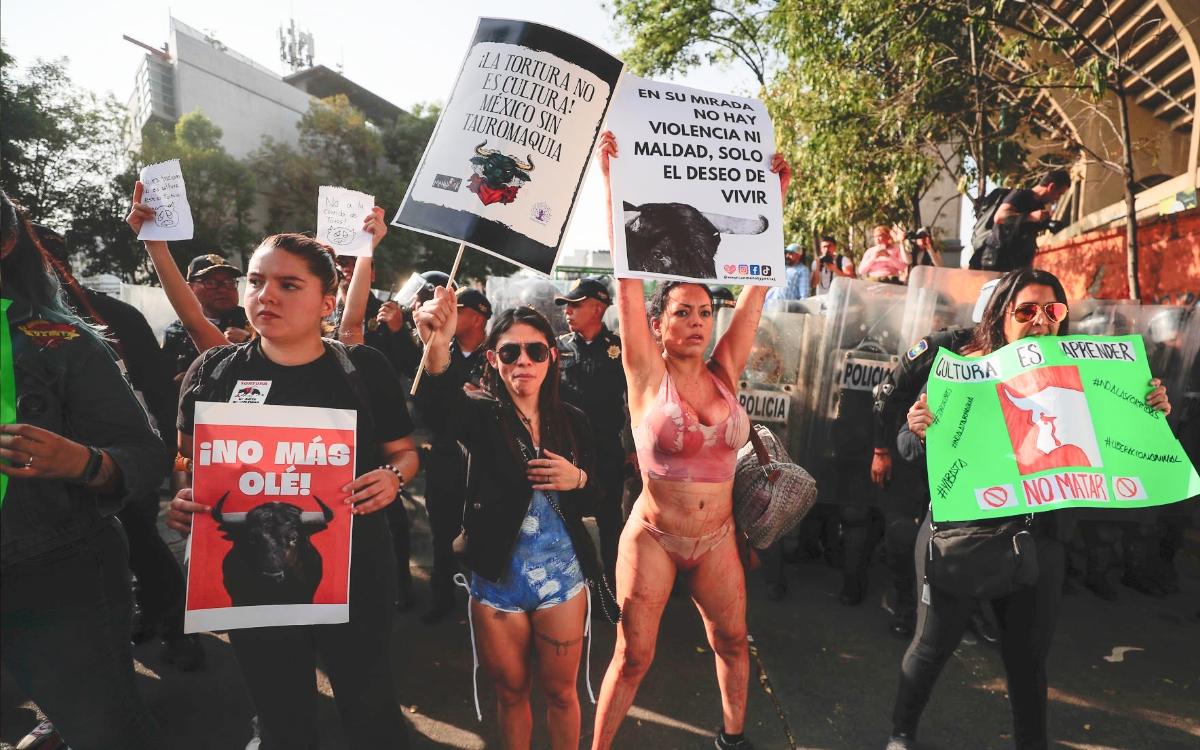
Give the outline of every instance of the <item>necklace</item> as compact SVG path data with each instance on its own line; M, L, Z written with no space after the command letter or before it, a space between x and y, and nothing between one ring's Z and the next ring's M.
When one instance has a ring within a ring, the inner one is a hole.
M526 416L519 406L518 407L514 401L513 405L516 412L521 422L525 424L527 428L531 428L532 424L531 419Z

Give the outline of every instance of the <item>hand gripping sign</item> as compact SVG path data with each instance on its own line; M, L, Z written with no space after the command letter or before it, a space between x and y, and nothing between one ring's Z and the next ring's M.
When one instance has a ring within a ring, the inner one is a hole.
M624 63L593 44L551 27L525 21L481 18L448 102L392 224L448 239L457 240L547 275L553 266Z
M197 402L194 438L194 501L212 507L212 514L195 514L190 539L185 632L283 625L341 623L349 620L348 598L352 517L342 488L354 479L356 412L321 408Z
M1132 508L1170 504L1200 493L1200 479L1161 413L1145 405L1151 377L1141 336L1050 336L1023 339L985 357L965 358L941 349L929 379L928 402L935 418L927 433L928 469L935 521L957 521L1023 514L1072 507Z

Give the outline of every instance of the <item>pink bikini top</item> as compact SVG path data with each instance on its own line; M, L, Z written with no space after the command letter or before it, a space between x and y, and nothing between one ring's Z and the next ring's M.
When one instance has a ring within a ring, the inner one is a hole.
M670 481L725 482L734 479L737 453L749 440L750 422L743 408L720 380L709 372L729 407L729 416L717 425L705 426L689 412L674 385L669 373L665 373L655 402L639 425L633 428L633 435L640 467L651 478Z

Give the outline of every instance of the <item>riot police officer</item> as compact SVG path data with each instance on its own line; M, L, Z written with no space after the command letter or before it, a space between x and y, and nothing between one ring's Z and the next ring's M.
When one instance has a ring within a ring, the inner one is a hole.
M598 278L589 277L580 280L568 293L555 297L555 303L564 307L564 316L571 331L558 338L561 398L584 412L593 428L596 448L596 474L603 490L594 513L601 537L601 556L609 581L613 582L618 544L624 521L622 507L624 450L621 437L625 422L626 381L621 360L621 339L601 321L611 302L610 290Z
M439 439L435 431L426 462L426 505L432 534L433 570L431 574L432 608L420 618L427 625L438 622L453 610L455 603L453 575L459 570L452 544L460 533L465 498L466 466L462 451L457 442L443 437ZM475 389L479 387L486 363L482 348L486 335L487 322L492 316L492 306L483 293L475 289L464 289L457 293L458 318L454 337L450 345L451 362L458 365L451 370L461 375L464 389ZM436 414L424 413L425 422L438 418Z

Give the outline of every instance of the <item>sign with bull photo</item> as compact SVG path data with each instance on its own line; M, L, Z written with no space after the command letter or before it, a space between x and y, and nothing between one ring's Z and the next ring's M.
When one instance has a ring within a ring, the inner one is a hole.
M342 488L354 479L356 415L353 410L203 402L196 404L193 463L195 501L213 508L211 514L195 514L190 538L185 633L252 627L347 622L352 516Z
M958 521L1017 515L1075 507L1122 509L1169 504L1200 493L1200 478L1161 413L1145 404L1151 378L1142 336L1078 336L1025 338L984 357L962 357L941 349L930 376L927 399L935 418L926 435L929 479L934 521Z
M452 93L392 224L436 236L456 240L548 275L551 271L567 229L596 142L624 64L603 49L557 29L526 21L480 18Z
M776 286L785 285L782 204L778 177L769 170L775 147L773 125L761 100L714 93L625 75L606 126L617 138L618 156L610 163L614 237L614 266L617 276Z

